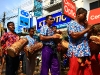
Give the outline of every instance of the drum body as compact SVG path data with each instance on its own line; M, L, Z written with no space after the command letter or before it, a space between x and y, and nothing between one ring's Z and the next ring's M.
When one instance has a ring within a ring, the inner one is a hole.
M2 49L1 47L0 49L0 56L1 58L3 54Z
M89 43L90 49L92 53L96 53L100 52L99 48L100 50L100 37L92 35L91 37L90 35L90 42Z
M14 43L9 47L7 49L7 54L11 56L12 57L14 57L19 54L22 49L28 42L29 41L25 38L21 38L21 39Z
M33 53L39 51L43 46L44 45L40 42L35 43L34 45L30 46L28 50L30 50L28 51Z
M97 53L100 52L100 45L95 43L96 42L90 41L92 42L89 42L90 51L93 53Z
M69 43L67 41L63 40L61 41L62 49L63 50L67 50L68 48Z

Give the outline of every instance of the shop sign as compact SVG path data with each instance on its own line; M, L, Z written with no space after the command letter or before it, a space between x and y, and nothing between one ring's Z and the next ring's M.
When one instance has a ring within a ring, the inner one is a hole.
M67 27L67 23L71 21L71 18L67 16L63 15L61 11L60 10L59 12L52 14L54 21L53 25L56 26L57 26L58 29ZM44 25L46 25L45 19L47 18L43 17L42 18L38 18L37 21L36 29L39 33L41 27Z
M99 13L100 9L100 8L97 8L89 11L88 22L90 24L96 24L100 23L100 11Z
M76 7L75 3L74 3L70 0L62 0L62 2L63 14L64 14L72 18L73 20L75 18L76 14Z

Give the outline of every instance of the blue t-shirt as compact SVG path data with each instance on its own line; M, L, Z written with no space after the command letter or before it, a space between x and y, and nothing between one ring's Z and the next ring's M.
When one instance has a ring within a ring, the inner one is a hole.
M35 43L37 41L34 39L34 35L33 37L31 37L28 35L24 36L27 38L28 42L27 46L29 47Z

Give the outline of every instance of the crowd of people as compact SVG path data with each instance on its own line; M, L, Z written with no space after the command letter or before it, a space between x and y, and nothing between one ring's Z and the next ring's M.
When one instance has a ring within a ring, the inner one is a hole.
M65 75L100 75L100 70L99 72L100 66L100 57L99 50L95 52L96 51L91 52L92 48L90 48L89 43L93 40L90 40L90 37L93 35L92 30L94 26L95 25L89 25L87 21L87 10L83 8L79 8L76 12L76 16L75 19L70 21L66 29L67 30L66 33L68 33L68 49L66 49L66 54L64 54L64 58L69 58L69 70L67 74ZM37 54L38 53L33 51L37 49L32 50L31 47L35 45L36 43L41 42L42 42L43 45L41 49L42 60L41 65L40 75L48 75L49 71L51 72L51 75L61 75L61 64L60 62L61 56L60 52L62 51L62 47L61 43L62 39L61 36L55 34L62 34L62 32L61 31L57 31L57 27L52 25L54 21L53 17L52 15L48 15L47 17L46 15L46 25L43 25L40 30L39 40L36 40L35 36L34 35L34 28L29 28L28 30L29 34L23 37L27 39L28 43L22 48L23 56L24 57L26 62L26 66L24 67L26 72L26 75L33 75L33 74L35 70L35 61ZM10 56L7 50L8 48L9 47L17 41L21 39L19 35L15 32L15 26L13 22L9 22L7 23L7 27L9 31L9 32L4 33L1 37L0 39L0 43L1 49L0 48L1 53L0 55L2 63L1 62L2 70L5 62L6 64L6 75L18 75L19 61L19 54L18 54L14 57ZM100 31L97 31L97 32L96 36L100 36ZM65 63L64 65L65 67L67 63ZM19 50L17 49L16 49L14 50ZM99 44L98 47L99 48Z

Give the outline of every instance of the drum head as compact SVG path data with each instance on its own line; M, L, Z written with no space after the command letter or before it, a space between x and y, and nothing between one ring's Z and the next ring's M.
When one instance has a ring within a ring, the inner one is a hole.
M68 47L69 43L67 41L63 40L61 43L64 48L68 49Z
M63 38L62 35L58 34L54 34L60 37L59 39L62 39Z

